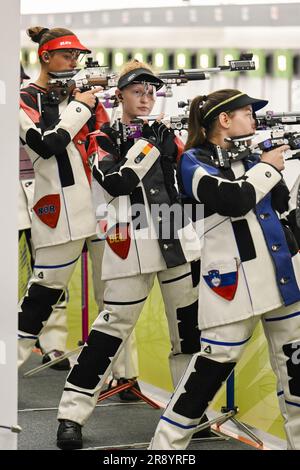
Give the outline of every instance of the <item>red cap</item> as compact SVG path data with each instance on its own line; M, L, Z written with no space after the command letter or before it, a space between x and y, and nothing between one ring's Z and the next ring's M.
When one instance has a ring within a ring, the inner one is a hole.
M81 44L77 36L73 35L68 35L64 36L61 36L61 37L50 40L39 47L38 52L39 56L41 56L42 52L47 51L59 50L66 49L75 49L81 51L85 53L91 53L91 51Z

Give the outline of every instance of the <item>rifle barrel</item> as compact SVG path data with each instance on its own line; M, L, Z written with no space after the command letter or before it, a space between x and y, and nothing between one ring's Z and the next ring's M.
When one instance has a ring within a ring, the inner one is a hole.
M189 71L179 70L169 70L171 71L161 72L159 73L159 77L163 80L179 80L188 81L205 80L209 78L208 74L200 70L193 70Z
M200 69L181 69L164 71L159 73L159 77L163 79L166 78L172 79L177 78L185 78L185 77L189 80L203 80L210 77L205 76L206 73L215 73L223 71L238 71L255 70L255 63L251 60L233 60L229 62L229 65L225 65L219 66ZM193 78L198 76L203 78Z
M257 115L256 117L257 125L257 129L271 128L277 125L300 125L300 112L286 112L274 113L268 112L263 115Z

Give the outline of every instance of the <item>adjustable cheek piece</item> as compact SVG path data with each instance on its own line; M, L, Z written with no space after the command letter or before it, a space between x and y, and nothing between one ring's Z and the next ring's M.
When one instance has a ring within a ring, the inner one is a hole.
M252 152L251 141L255 134L248 134L250 135L237 136L233 138L224 138L225 142L231 143L233 147L229 150L222 149L219 145L214 145L214 153L212 158L217 166L226 169L230 168L231 162L235 161L239 161L248 158Z
M226 169L230 168L230 159L229 152L222 148L218 145L214 145L213 152L213 156L212 154L211 158L217 167L220 167Z

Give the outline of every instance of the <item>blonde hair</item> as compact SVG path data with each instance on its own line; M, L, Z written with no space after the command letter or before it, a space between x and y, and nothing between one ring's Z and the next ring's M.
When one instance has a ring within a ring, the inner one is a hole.
M149 65L149 64L139 61L136 59L132 59L124 64L119 74L119 78L120 78L126 74L134 70L142 68L149 70L152 74L153 72L153 71Z

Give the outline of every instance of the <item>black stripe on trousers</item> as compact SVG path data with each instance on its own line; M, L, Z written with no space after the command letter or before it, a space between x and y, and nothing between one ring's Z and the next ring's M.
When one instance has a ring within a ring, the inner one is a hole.
M186 273L176 278L171 279L164 281L162 281L162 284L166 284L175 282L180 280L192 274L190 273L192 272L187 272L189 273Z
M137 304L143 302L148 298L146 297L144 298L136 301L124 302L116 302L103 300L103 303L109 305L132 305Z
M87 396L92 397L94 396L94 393L83 392L83 391L78 390L66 387L65 389L64 387L64 391L69 391L82 394Z

